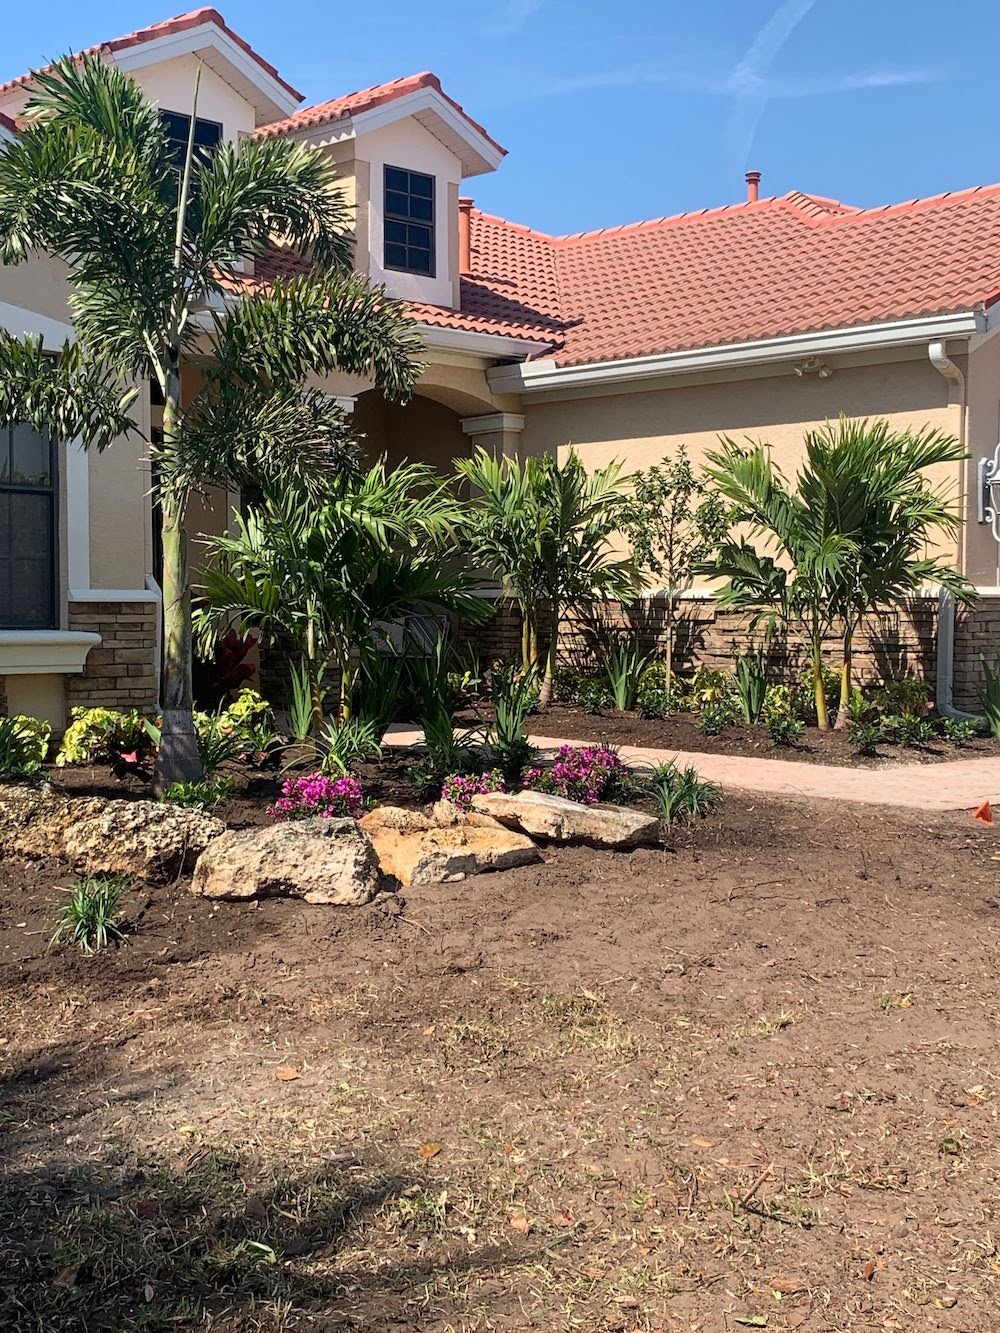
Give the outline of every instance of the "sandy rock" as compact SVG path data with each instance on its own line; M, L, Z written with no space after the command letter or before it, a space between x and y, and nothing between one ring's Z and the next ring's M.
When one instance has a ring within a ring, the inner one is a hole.
M405 886L417 886L462 880L469 876L531 863L540 859L537 849L528 838L481 814L465 814L446 802L437 802L430 816L396 807L380 807L361 816L360 825L373 842L383 874L392 876Z
M47 785L22 786L0 785L0 855L64 858L77 870L98 873L130 873L153 882L165 882L192 868L196 859L209 843L226 831L223 822L205 813L170 805L144 801L108 800L97 797L67 798Z
M660 825L656 817L627 807L600 804L588 806L557 796L535 791L524 791L519 793L487 793L473 797L472 804L475 811L494 817L506 826L516 828L532 836L556 842L579 842L613 848L626 848L658 842Z
M280 896L301 898L308 903L326 905L362 905L372 900L380 890L378 861L372 843L353 819L316 819L282 822L270 827L228 832L212 843L197 861L191 885L192 892L209 898L250 899Z

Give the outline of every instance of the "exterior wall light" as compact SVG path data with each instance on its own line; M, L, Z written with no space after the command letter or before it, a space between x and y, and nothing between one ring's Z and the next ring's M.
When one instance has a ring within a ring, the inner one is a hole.
M1000 442L991 457L984 457L979 460L978 469L978 522L989 523L995 540L1000 544Z
M794 365L794 373L802 379L808 375L815 375L822 380L830 378L834 372L830 366L816 357L811 357Z

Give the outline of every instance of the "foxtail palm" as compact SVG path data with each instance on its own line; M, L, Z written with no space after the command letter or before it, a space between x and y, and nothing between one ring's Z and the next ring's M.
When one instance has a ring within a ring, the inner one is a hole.
M189 139L180 168L160 115L130 78L98 57L66 58L35 78L23 135L0 151L0 263L14 264L41 250L65 262L70 276L70 304L76 337L55 362L44 355L40 340L0 336L0 421L18 420L99 449L140 426L130 410L141 385L154 380L164 401L162 439L151 445L162 535L164 624L163 737L158 758L159 782L197 778L200 769L192 722L191 668L192 636L186 521L191 491L206 485L234 488L292 478L316 499L354 451L349 424L333 399L308 386L309 379L338 369L371 378L390 398L406 399L418 372L419 341L403 307L353 273L349 215L328 157L282 138L224 144L209 155L194 149L197 84ZM246 274L276 244L311 261L310 275L265 287ZM198 393L182 401L181 372L186 364L200 370Z

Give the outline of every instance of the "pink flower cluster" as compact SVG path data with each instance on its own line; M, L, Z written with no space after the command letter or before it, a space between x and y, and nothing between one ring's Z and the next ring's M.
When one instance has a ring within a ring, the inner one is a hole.
M551 767L526 769L522 781L524 787L560 796L588 805L596 804L626 775L628 770L616 753L605 746L589 746L577 747L566 745L560 747Z
M358 780L352 776L343 776L335 779L318 773L286 780L282 787L282 796L267 811L276 820L301 819L317 816L328 818L357 816L363 805L363 790Z
M506 789L502 773L497 769L477 775L454 774L445 779L442 788L441 798L463 811L470 811L473 796L493 792L504 792Z

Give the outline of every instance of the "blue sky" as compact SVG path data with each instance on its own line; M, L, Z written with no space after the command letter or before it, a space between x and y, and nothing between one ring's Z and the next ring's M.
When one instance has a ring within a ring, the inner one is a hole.
M510 153L498 173L468 183L481 207L553 232L580 230L731 202L744 195L743 171L761 169L763 194L798 188L869 206L1000 179L1000 102L992 88L992 54L1000 45L1000 6L991 0L941 6L940 0L741 0L535 0L370 0L360 5L288 0L218 0L226 19L313 102L428 67ZM43 6L9 5L0 50L0 80L67 49L75 49L177 13L179 0L103 0L100 6L50 0Z

